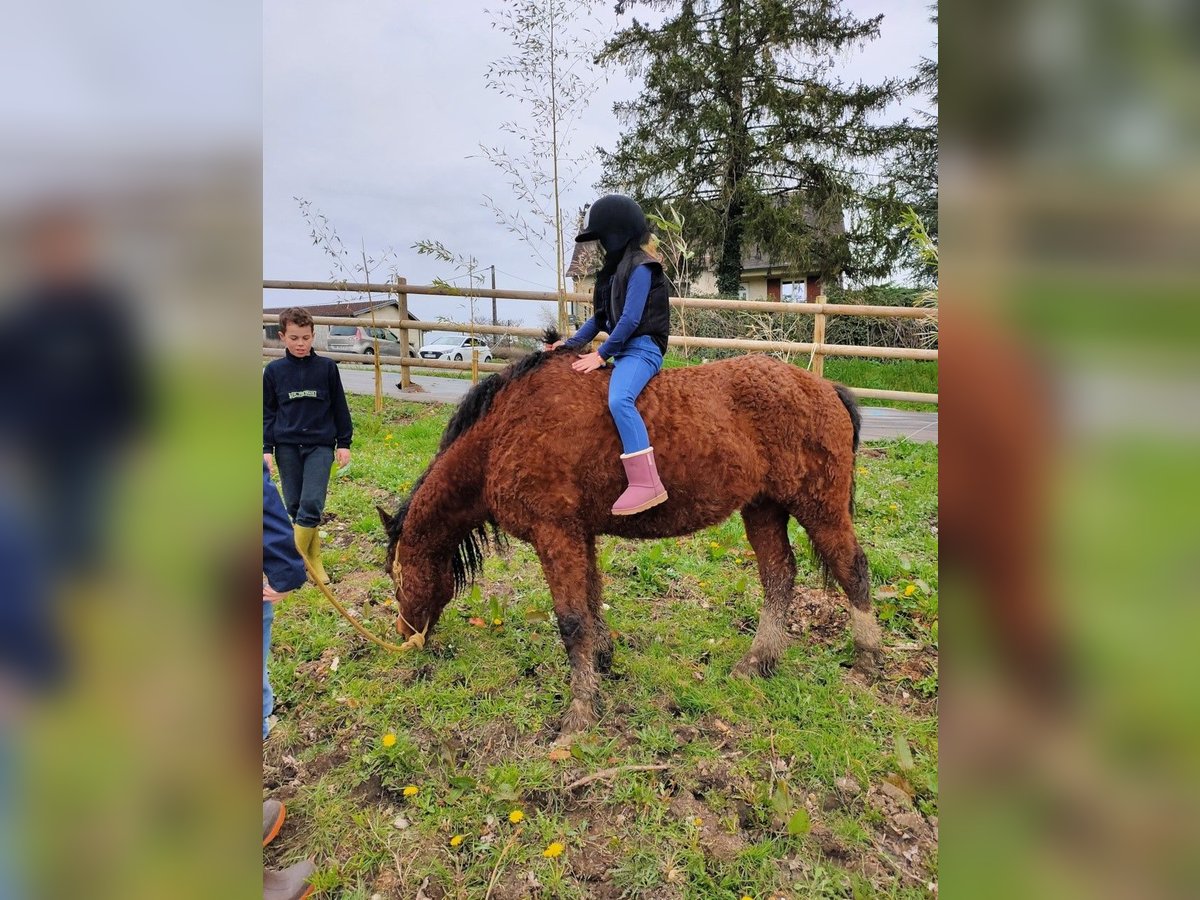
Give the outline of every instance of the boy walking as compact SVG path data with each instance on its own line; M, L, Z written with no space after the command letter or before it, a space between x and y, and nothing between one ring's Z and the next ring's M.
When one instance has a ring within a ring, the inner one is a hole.
M264 368L263 394L264 460L273 472L272 455L278 468L287 511L293 522L297 547L322 583L330 582L321 564L319 527L325 504L329 478L335 455L339 467L349 464L351 456L352 423L338 369L333 361L319 356L313 351L314 321L306 309L292 307L279 315L280 337L285 347L285 356L274 360Z

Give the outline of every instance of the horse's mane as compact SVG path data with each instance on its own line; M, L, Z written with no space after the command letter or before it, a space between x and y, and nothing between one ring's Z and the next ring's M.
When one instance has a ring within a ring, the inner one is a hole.
M410 493L387 523L387 559L390 566L412 502L438 458L460 437L486 415L498 393L509 384L524 377L559 353L536 351L511 364L503 370L484 379L468 391L447 424L434 458L415 482ZM502 547L505 541L495 522L491 519L469 532L459 544L452 556L455 595L475 581L482 571L484 555L489 546ZM549 344L558 339L556 330L548 329L544 336Z
M444 451L459 437L485 416L497 394L506 386L532 372L556 354L536 351L510 364L503 370L482 380L468 391L452 416L443 434L439 447L439 454Z

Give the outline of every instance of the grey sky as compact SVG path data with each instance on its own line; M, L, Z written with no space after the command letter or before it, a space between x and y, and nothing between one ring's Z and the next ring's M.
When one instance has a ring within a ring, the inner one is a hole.
M328 280L330 261L312 243L293 196L305 197L330 218L347 244L357 247L360 236L373 256L391 246L398 256L397 269L414 284L452 275L448 268L409 249L414 240L429 238L496 268L501 287L553 290L555 274L535 263L524 244L497 224L481 200L488 193L505 205L511 196L499 172L476 155L479 142L500 142L499 124L520 114L519 107L484 87L487 63L511 50L502 35L493 29L481 3L460 0L401 4L348 0L335 4L310 0L266 0L264 7L263 86L263 249L265 278ZM885 12L881 39L839 62L839 73L848 80L877 80L888 75L909 74L922 55L932 55L935 35L925 0L849 0L847 6L861 16ZM638 87L615 71L590 105L575 146L579 149L611 144L616 131L612 102L634 96ZM462 302L438 298L412 298L412 308L420 318L466 314ZM600 170L594 163L563 202L568 215L590 200ZM538 304L501 301L500 316L535 322ZM273 290L265 298L266 305L318 302L310 292L288 295ZM600 14L611 21L611 6L605 4Z

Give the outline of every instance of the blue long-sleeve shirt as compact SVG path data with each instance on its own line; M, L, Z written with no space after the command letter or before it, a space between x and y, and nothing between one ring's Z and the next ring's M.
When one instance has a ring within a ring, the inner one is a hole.
M294 532L279 494L270 478L265 460L263 466L263 571L270 586L275 590L281 592L293 590L304 584L306 579L306 570L296 546Z
M651 269L642 264L636 268L630 276L621 318L611 330L608 338L598 350L601 357L606 359L619 355L630 337L640 324L651 285ZM601 322L606 318L606 310L598 310L565 344L571 347L581 347L591 341L602 329Z

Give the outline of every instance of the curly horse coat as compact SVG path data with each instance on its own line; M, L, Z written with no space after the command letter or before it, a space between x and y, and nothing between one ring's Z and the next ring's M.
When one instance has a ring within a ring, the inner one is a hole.
M824 571L843 587L851 603L852 631L861 663L874 663L881 636L871 608L868 566L851 524L859 415L849 391L795 367L764 356L749 356L659 373L639 398L669 500L635 516L611 516L610 506L624 486L618 437L606 404L608 373L577 374L570 369L573 352L534 353L471 390L447 426L438 453L394 517L379 509L389 538L387 559L400 613L397 630L421 644L451 598L478 575L489 538L502 541L501 531L532 544L540 558L571 667L571 700L560 730L566 735L590 726L598 719L599 675L611 666L612 640L602 612L602 582L596 555L596 535L649 539L684 535L720 522L739 509L756 556L765 599L756 635L734 672L744 675L771 675L786 643L784 620L797 571L787 532L789 515L803 525Z

